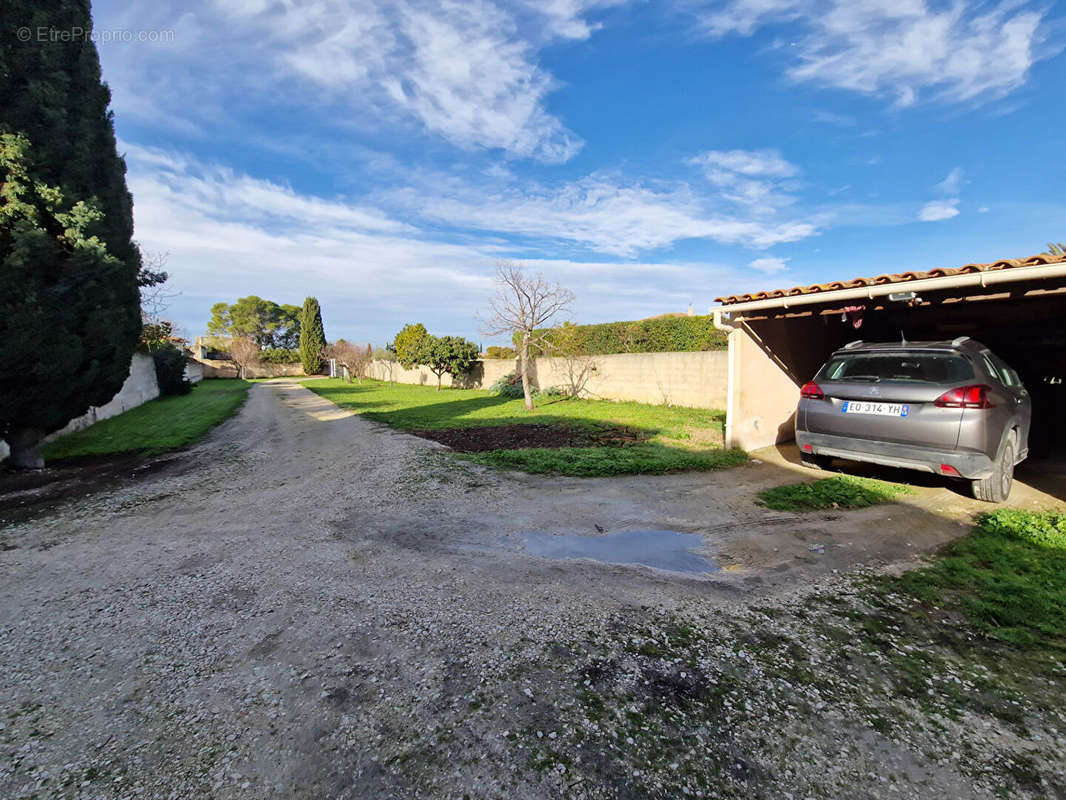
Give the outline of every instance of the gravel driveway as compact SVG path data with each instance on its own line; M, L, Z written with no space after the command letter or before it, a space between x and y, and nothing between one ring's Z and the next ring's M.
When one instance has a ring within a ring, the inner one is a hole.
M845 516L775 514L752 505L755 491L795 477L768 463L722 473L584 480L497 473L453 460L437 445L350 415L291 381L255 385L243 410L190 452L182 467L70 502L0 528L0 797L28 797L618 797L675 796L655 775L643 782L607 763L611 745L584 750L577 763L555 758L547 743L568 737L568 695L585 696L601 678L578 645L628 633L676 611L712 621L738 617L749 602L786 603L847 571L920 553L961 532L960 521L913 506L884 506ZM778 750L761 757L738 729L720 741L685 748L714 755L719 784L685 783L683 791L708 796L785 797L788 785L826 796L908 796L907 781L957 797L991 795L953 770L888 741L877 743L880 761L898 765L904 791L846 790L869 764L838 754L827 722L796 773L771 772ZM522 533L595 534L600 530L665 529L703 534L704 554L723 568L711 574L686 576L623 566L532 558L522 551ZM692 668L675 675L672 692L686 694Z

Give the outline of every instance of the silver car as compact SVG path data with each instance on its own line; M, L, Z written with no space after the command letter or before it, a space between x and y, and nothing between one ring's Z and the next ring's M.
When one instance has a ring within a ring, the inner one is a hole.
M992 502L1006 501L1012 485L1014 466L1027 457L1032 402L1017 373L979 342L964 336L952 341L885 343L853 342L836 351L812 380L802 387L796 422L796 438L804 464L825 469L833 457L925 471L971 481L975 498Z

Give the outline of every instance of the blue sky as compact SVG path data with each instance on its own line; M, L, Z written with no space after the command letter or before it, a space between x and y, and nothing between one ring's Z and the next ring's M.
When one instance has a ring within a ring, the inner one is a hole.
M385 343L407 321L487 343L476 317L491 294L493 266L501 259L519 261L574 290L577 323L639 318L694 306L703 314L723 294L865 275L1030 255L1066 237L1066 132L1064 15L1053 3L901 0L758 0L635 2L616 0L307 0L224 0L167 4L143 1L94 4L99 47L135 205L136 236L146 251L169 254L171 315L189 337L203 332L211 304L249 294L295 304L311 293L322 303L328 337Z

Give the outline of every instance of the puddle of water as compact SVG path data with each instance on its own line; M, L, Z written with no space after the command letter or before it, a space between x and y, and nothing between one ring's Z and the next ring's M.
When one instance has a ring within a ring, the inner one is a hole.
M687 573L711 573L720 569L715 563L694 551L702 546L702 536L665 530L638 530L598 536L556 535L541 533L527 533L524 538L525 550L535 556L554 559L590 559L607 563L629 565L640 565L668 571Z

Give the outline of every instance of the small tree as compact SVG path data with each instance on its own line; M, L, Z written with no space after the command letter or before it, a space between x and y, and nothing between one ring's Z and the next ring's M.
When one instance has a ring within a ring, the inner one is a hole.
M1066 256L1066 244L1059 242L1061 243L1048 243L1048 254L1055 256Z
M346 369L348 382L352 382L353 376L360 384L371 361L371 347L368 343L366 348L362 348L343 339L339 339L332 347L333 356L339 364Z
M235 337L230 343L228 349L228 358L236 367L238 379L246 378L248 369L259 361L260 349L252 337Z
M436 337L427 336L422 341L419 351L419 364L425 365L437 378L437 391L441 389L442 374L447 373L454 377L468 372L477 361L479 356L479 349L476 344L461 337L451 336Z
M406 324L395 337L393 347L398 362L407 370L424 363L419 360L421 347L428 336L428 332L422 323Z
M387 379L391 385L393 382L393 372L397 359L396 354L391 344L385 347L374 350L372 354L372 360L381 363Z
M566 374L568 395L572 397L580 397L597 367L595 360L585 353L579 328L573 322L565 322L551 330L547 340L548 350L555 356L562 359Z
M367 372L373 361L373 348L369 341L363 349L357 349L356 359L357 373L360 382L363 377L367 377Z
M490 303L491 314L485 322L487 335L517 334L519 338L519 353L525 408L530 411L534 408L529 377L530 369L530 347L543 341L547 335L541 330L558 314L569 309L575 297L572 292L558 284L549 284L541 275L528 275L521 265L511 262L500 262L497 266L496 275L497 293Z
M326 342L320 307L316 297L307 297L304 302L301 314L299 346L301 361L305 374L312 375L319 374L323 368L323 353L326 346Z

